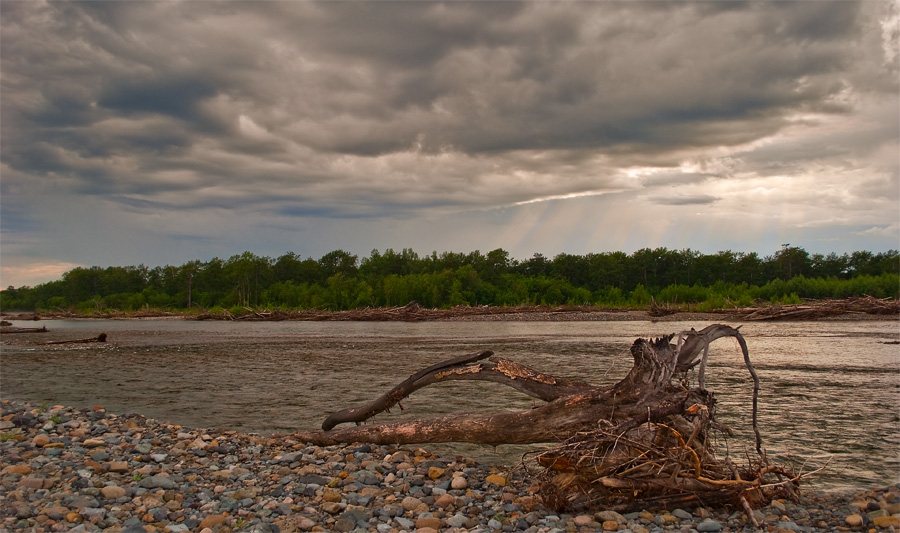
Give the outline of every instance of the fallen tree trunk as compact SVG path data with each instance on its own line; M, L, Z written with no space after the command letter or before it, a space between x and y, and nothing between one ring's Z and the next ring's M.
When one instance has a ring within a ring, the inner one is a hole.
M95 337L79 339L69 340L55 341L44 343L46 345L75 344L78 343L85 343L106 342L107 338L107 333L101 333Z
M45 326L38 328L23 328L11 326L4 326L0 329L0 333L5 334L28 333L45 333L49 331Z
M771 492L760 492L763 486L780 488L796 483L787 472L769 467L762 450L756 415L759 380L749 358L747 344L738 329L716 323L699 331L692 330L651 340L637 339L630 349L635 363L627 375L613 387L601 388L583 382L544 374L486 351L453 358L417 372L373 402L333 413L323 422L322 431L300 431L293 437L319 446L356 442L391 444L462 442L496 445L555 442L563 444L539 454L536 461L545 469L544 500L561 509L573 509L601 503L609 508L624 509L638 500L654 499L662 506L675 502L703 501L717 503L759 504ZM754 384L751 420L760 457L742 473L713 457L708 435L715 426L715 399L705 388L705 373L710 343L722 337L736 338ZM548 403L526 411L485 414L463 414L363 426L364 421L399 404L402 399L424 386L454 380L482 380L501 384ZM687 388L685 378L688 371L697 367L698 387ZM354 422L357 426L335 429L339 424ZM782 476L778 480L763 479L764 475Z

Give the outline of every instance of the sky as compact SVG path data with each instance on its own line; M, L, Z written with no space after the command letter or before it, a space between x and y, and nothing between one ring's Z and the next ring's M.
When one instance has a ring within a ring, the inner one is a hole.
M75 266L178 265L248 252L274 258L289 252L316 259L338 248L366 258L372 250L411 248L421 255L502 248L515 259L658 248L773 253L786 244L819 253L900 249L900 10L896 1L670 2L356 2L143 2L4 1L0 3L0 287L32 285L56 279Z

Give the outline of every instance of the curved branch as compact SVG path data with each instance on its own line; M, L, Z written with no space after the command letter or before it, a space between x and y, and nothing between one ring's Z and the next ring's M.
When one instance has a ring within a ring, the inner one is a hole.
M754 382L752 405L752 423L756 441L756 449L757 453L762 453L761 448L761 436L759 431L757 422L758 402L758 396L760 385L759 378L754 368L750 362L748 348L745 339L738 333L735 334L742 351L745 363Z
M392 407L415 391L429 385L445 381L466 380L491 381L505 385L534 398L549 402L561 397L584 393L594 390L595 386L575 380L547 375L504 358L492 356L493 352L485 351L455 358L433 365L414 374L388 392L369 404L339 411L329 416L322 424L323 431L329 431L341 423L350 422L360 423ZM490 361L476 363L489 356Z
M449 368L467 364L487 358L494 354L491 350L459 356L430 366L417 372L374 401L362 406L344 409L329 416L322 424L322 430L328 431L340 423L349 422L360 422L391 408L419 387L415 386L416 381L432 373Z
M435 383L454 380L466 380L489 381L505 385L534 398L549 402L565 396L570 396L594 391L598 388L585 382L545 374L510 360L497 356L493 356L486 362L464 367L458 367L435 373L420 380L415 384L419 388Z
M736 339L741 348L745 364L754 382L752 402L752 424L756 440L756 451L761 454L761 436L757 424L758 408L759 378L750 360L747 344L739 329L720 324L713 324L699 331L693 329L679 334L675 352L677 363L676 372L683 372L697 364L695 360L702 350L698 375L698 384L701 389L705 389L705 371L709 348L709 344L717 339L730 336Z
M679 333L678 338L678 342L675 348L676 362L676 373L685 371L691 366L695 364L695 359L706 349L708 349L708 345L717 339L730 336L737 338L741 336L737 328L733 328L729 326L721 324L713 324L699 331L693 329Z

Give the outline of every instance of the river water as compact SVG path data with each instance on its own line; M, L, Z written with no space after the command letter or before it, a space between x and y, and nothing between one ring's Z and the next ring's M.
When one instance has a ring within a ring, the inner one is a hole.
M631 369L630 345L635 338L656 336L709 325L702 322L481 322L477 321L397 322L222 322L142 319L12 322L19 327L48 327L49 333L4 335L0 346L0 398L81 407L100 405L115 413L136 413L182 425L265 433L317 428L332 411L372 400L418 370L450 357L486 350L550 374L574 378L598 385L613 385ZM769 458L778 465L789 461L808 472L829 461L827 469L810 481L818 490L845 490L900 482L900 349L898 321L820 321L806 322L748 323L741 328L761 381L759 424ZM718 454L730 453L739 459L754 447L750 424L752 383L735 340L722 339L712 344L707 372L707 388L718 395L718 418L736 431L733 437L719 440ZM435 385L419 391L403 402L405 412L379 415L378 422L428 415L530 408L538 402L496 383L457 382ZM480 460L514 464L524 448L428 445L429 449L473 455ZM108 333L110 342L45 346L39 343L97 336L101 331Z

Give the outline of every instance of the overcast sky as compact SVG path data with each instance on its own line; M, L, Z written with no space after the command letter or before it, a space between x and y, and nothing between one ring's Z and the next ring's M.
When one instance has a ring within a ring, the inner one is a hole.
M365 257L373 250L412 248L419 253L505 249L515 258L658 248L773 253L786 243L814 252L884 251L900 247L900 81L897 2L447 2L4 2L0 3L0 227L0 287L30 285L54 279L75 266L175 265L248 252L275 258L289 251L316 259L337 248Z

